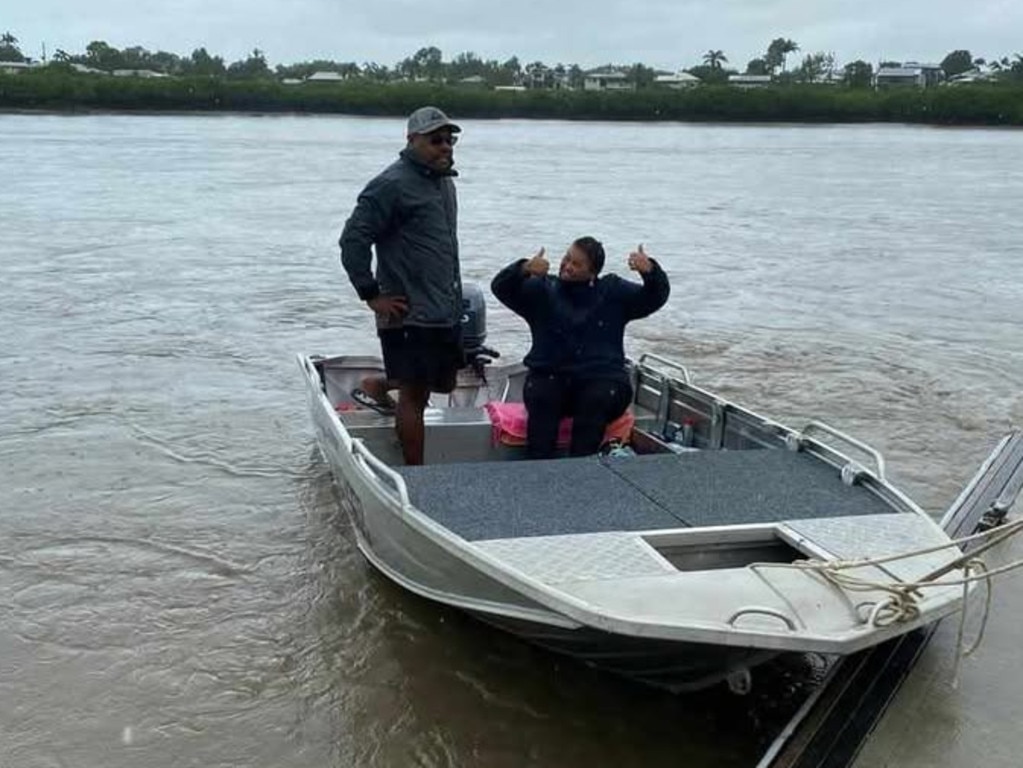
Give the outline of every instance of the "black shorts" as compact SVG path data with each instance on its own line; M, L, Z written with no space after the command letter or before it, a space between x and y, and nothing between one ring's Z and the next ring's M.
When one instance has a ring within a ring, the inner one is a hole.
M452 391L455 387L457 371L464 366L464 359L460 326L436 328L432 327L407 326L400 328L378 330L387 379L402 384L416 384L425 386L431 391L445 393Z

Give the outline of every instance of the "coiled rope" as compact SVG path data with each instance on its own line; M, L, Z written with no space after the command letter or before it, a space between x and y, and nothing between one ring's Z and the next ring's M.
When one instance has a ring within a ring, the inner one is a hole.
M1023 558L990 570L977 556L1023 531L1023 518L992 529L949 541L943 544L882 557L826 561L814 559L789 563L758 563L755 568L784 568L811 572L840 589L851 592L884 592L887 597L874 603L863 603L856 606L858 610L870 606L870 610L864 621L874 627L880 628L917 619L920 615L921 590L936 587L962 586L963 594L956 644L953 686L958 686L960 660L975 652L981 645L991 611L994 577L1023 568ZM981 545L912 582L878 580L848 573L852 569L859 569L907 560L961 546L983 540ZM981 582L985 584L985 600L977 637L966 648L964 638L970 585ZM941 579L956 570L963 574L959 579Z

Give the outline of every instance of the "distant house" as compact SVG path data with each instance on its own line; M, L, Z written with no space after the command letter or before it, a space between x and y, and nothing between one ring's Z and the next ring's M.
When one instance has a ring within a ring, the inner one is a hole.
M110 73L78 63L71 63L70 65L73 71L80 74L87 74L106 75Z
M331 71L318 71L306 77L305 82L342 82L346 80L345 76L337 72Z
M675 73L657 75L654 80L654 85L675 89L684 89L697 86L702 82L700 78L689 73L681 70Z
M841 85L845 83L844 73L840 71L829 71L817 76L812 80L812 84L817 85Z
M115 69L111 74L116 77L135 77L144 79L167 78L167 74L150 70L140 69Z
M584 74L583 89L590 91L598 90L613 91L628 91L635 90L635 84L629 80L625 73L609 71L596 71Z
M976 67L975 68L951 77L941 84L947 86L984 82L990 82L998 79L998 73L988 69L987 70Z
M575 90L575 86L573 83L573 72L561 66L555 68L554 73L554 88L562 90Z
M522 75L523 84L530 88L536 89L545 88L552 86L554 78L552 69L541 63L536 63L525 66Z
M485 78L480 75L473 75L459 79L456 84L463 87L470 87L477 88L486 87L487 83Z
M939 84L943 78L943 71L938 64L923 64L915 62L907 62L899 66L880 67L873 78L875 87L881 89L895 87L929 87Z
M36 65L26 62L0 61L0 72L8 74L14 74L22 72L35 67Z
M769 75L733 74L728 77L728 85L743 88L763 88L771 85L773 78Z

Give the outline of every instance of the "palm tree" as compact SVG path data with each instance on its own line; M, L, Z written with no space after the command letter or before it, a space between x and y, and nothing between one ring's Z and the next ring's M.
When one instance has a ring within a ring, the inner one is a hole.
M708 50L703 56L703 62L713 70L721 69L723 63L727 63L728 59L727 58L722 50Z
M772 72L780 66L784 72L787 54L799 51L799 45L790 39L780 38L775 38L770 44L764 58L768 68Z
M348 79L360 77L362 73L357 63L353 62L347 62L340 65L337 70L344 78Z
M786 38L780 50L782 57L782 68L784 72L786 68L786 59L788 54L796 52L800 50L798 44L791 40Z
M9 32L5 32L0 37L0 61L6 61L21 62L26 60L17 45L18 41L16 37Z

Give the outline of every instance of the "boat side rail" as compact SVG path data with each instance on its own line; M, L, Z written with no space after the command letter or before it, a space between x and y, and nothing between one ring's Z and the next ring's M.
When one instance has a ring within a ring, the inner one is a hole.
M376 484L385 495L396 495L400 504L402 512L407 511L411 505L405 480L401 475L373 454L364 444L362 439L356 437L352 442L352 454L357 463L361 464L366 471L367 479ZM393 492L381 479L385 477L393 488Z
M300 366L311 380L319 382L322 390L323 383L321 375L314 362L312 357L304 354L297 354L296 357Z
M317 385L318 392L315 396L311 391L310 396L319 401L320 406L337 428L337 432L343 449L352 450L351 444L353 439L338 413L331 405L325 390L325 382L318 367L316 362L323 362L324 358L316 358L299 354L296 359L310 381Z
M652 361L668 369L681 373L681 379L686 385L691 384L691 377L689 371L684 365L665 357L652 353L642 353L639 359L638 365L653 371L654 367L649 365L646 361Z
M665 429L670 422L683 423L688 421L694 425L696 446L711 449L744 447L733 443L757 443L759 447L783 447L785 438L794 431L772 419L739 405L709 390L694 384L688 368L684 365L668 358L652 353L642 353L633 368L632 379L635 401L654 413L656 423Z
M811 420L799 432L791 433L786 436L786 444L790 450L797 451L803 446L805 440L810 439L809 433L815 431L824 433L848 445L853 446L873 459L875 466L875 475L882 483L887 483L886 472L886 462L881 452L868 444L840 430L818 420ZM855 477L862 468L851 462L842 468L842 479L847 485L855 481ZM815 442L824 443L818 438Z
M783 439L787 447L792 450L800 450L813 431L828 435L840 442L858 449L873 460L875 477L887 486L886 462L882 453L872 446L822 421L812 419L799 431L795 431L759 414L699 388L692 388L692 395L700 394L706 398L711 432L708 436L708 443L713 447L720 447L725 443L726 415L731 411L760 423L766 432L772 432ZM661 380L663 386L671 379L679 380L688 387L692 387L692 379L686 366L663 356L648 352L640 355L637 366L653 378ZM864 468L860 465L818 438L816 442L830 452L848 461L841 469L843 483L852 485ZM674 402L669 392L662 390L656 414L663 421L669 417L672 405L681 404ZM681 373L681 378L670 376L672 370Z
M800 451L807 447L808 442L813 444L812 454L839 469L842 482L847 485L863 484L901 510L915 514L925 520L938 532L941 528L937 521L915 502L888 480L886 470L886 462L882 453L872 446L819 420L812 420L800 431L784 429L784 443L789 450ZM853 447L871 457L875 466L874 473L843 452L833 443L807 434L816 430L829 434L841 442Z

